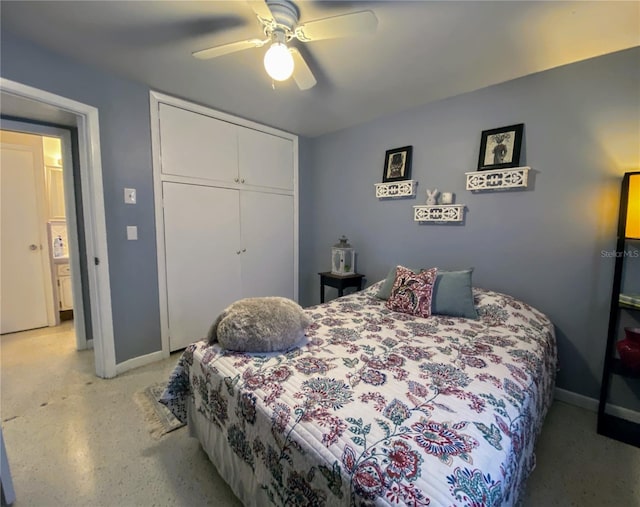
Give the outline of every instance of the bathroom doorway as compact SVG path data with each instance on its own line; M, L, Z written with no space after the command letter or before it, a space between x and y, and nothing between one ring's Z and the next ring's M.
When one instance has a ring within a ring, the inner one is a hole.
M90 315L85 315L83 297L83 277L80 269L81 247L76 226L67 228L67 219L74 225L76 210L74 194L65 199L64 178L73 181L73 174L65 175L64 166L72 173L73 164L72 147L72 133L69 129L3 120L0 135L0 153L2 158L0 187L2 208L0 232L3 239L2 244L0 333L7 334L48 326L57 326L63 321L74 317L75 345L78 350L91 348Z

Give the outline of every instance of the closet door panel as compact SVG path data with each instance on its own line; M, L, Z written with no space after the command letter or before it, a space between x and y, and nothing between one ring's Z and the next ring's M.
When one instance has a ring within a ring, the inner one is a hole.
M240 237L238 190L163 182L166 269L170 351L180 349L206 336L208 329L221 311L231 303L240 298L240 257L239 253Z
M242 277L243 297L277 296L294 298L294 250L294 201L292 196L255 192L243 191L240 196L242 247L247 250L242 254Z
M160 142L162 174L201 178L219 181L234 182L238 175L238 153L237 126L208 116L160 103L159 109L160 123Z
M294 183L293 178L293 144L291 140L245 128L239 128L238 132L239 140L239 173L245 184L248 185L293 190Z

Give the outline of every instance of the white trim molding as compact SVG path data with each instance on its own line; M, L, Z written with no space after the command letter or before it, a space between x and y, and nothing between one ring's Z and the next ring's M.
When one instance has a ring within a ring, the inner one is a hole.
M597 412L599 403L597 399L592 398L559 388L555 388L555 399L593 412ZM612 415L640 424L640 412L635 411L624 407L616 406L618 405L607 404L608 412Z
M89 288L96 375L103 378L116 377L115 343L114 343L106 227L100 146L99 119L98 108L36 88L0 77L0 91L28 99L75 115L78 134L80 174L83 209ZM95 259L100 259L97 265Z
M116 365L116 375L119 375L127 371L159 361L160 361L166 357L163 351L158 351L144 355L132 358Z

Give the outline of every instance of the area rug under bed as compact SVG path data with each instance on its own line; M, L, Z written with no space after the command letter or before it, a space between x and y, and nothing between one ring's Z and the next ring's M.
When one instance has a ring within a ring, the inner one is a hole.
M136 392L133 398L142 411L150 433L155 438L160 438L166 434L186 425L180 421L172 414L168 408L157 401L163 392L166 386L166 381L149 386L142 391Z

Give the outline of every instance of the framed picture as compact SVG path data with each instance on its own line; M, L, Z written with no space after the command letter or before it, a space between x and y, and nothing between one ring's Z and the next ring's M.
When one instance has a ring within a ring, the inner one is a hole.
M389 182L405 180L409 180L411 176L412 145L394 149L386 151L384 169L382 182Z
M488 130L482 132L478 166L478 171L487 170L500 169L514 167L518 167L520 163L520 156L524 124L519 124Z

